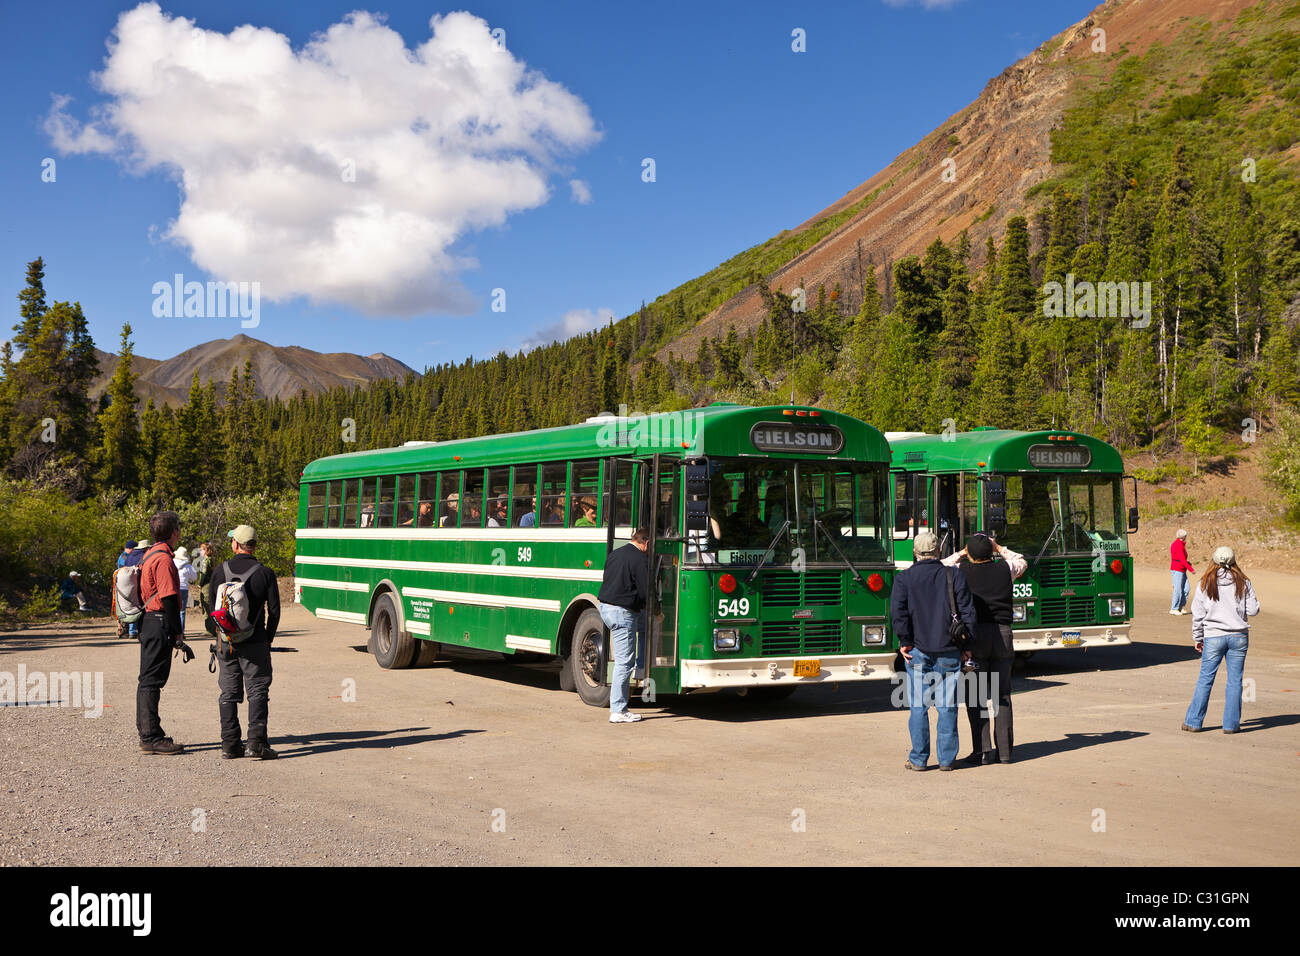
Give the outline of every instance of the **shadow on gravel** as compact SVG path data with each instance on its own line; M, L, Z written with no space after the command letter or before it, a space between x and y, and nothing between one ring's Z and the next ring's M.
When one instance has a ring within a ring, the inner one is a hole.
M102 633L84 634L66 632L61 634L55 633L25 636L0 635L0 652L27 651L37 651L58 648L83 648L120 646L138 649L138 642L134 639L119 639L115 637L106 638Z
M310 756L339 750L391 748L445 740L485 732L479 729L466 729L437 734L420 734L411 732L425 730L429 728L406 728L392 731L354 731L271 737L271 746L277 749L281 759ZM408 734L399 737L393 734Z
M1067 733L1062 739L1050 741L1037 741L1014 744L1014 762L1038 759L1058 754L1093 746L1126 741L1150 735L1146 732L1134 731L1113 731L1101 733Z
M1137 643L1113 647L1103 647L1087 649L1037 651L1030 660L1016 659L1014 669L1015 674L1065 674L1098 671L1115 671L1155 666L1200 659L1190 640L1186 645L1179 644Z
M1244 719L1241 723L1239 732L1247 733L1300 724L1300 715L1294 714L1285 714L1283 715L1271 715ZM1201 732L1222 731L1222 725L1203 724Z

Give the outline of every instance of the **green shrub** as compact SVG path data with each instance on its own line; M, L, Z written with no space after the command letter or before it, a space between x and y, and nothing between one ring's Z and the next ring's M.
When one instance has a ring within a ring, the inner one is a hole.
M1300 522L1300 414L1293 410L1282 407L1276 417L1274 430L1265 449L1264 476L1267 481L1279 490L1289 519Z

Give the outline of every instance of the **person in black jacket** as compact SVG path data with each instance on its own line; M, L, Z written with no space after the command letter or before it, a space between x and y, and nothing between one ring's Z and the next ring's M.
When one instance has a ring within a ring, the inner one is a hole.
M998 544L981 532L969 537L965 549L943 560L944 565L960 567L971 591L976 611L976 627L968 646L976 671L967 676L966 705L972 740L972 754L965 759L972 765L1011 762L1013 735L1011 696L1011 673L1014 654L1012 627L1013 581L1025 572L1028 564L1022 555ZM994 724L994 734L990 733L990 715Z
M610 553L606 559L601 587L598 593L599 611L604 622L610 630L614 664L614 671L610 694L610 723L638 722L642 717L628 711L629 679L634 667L648 596L648 572L646 552L650 535L646 529L638 529L632 534L631 543Z
M219 696L223 760L245 756L237 707L243 702L246 688L248 701L248 756L273 760L278 754L268 746L267 731L270 686L272 681L271 646L281 617L276 575L255 559L256 535L252 526L240 525L228 533L235 554L213 572L209 587L209 608L219 610L218 589L224 582L242 581L248 602L249 618L255 629L247 640L232 644L219 638L217 645ZM217 637L216 625L208 618L208 629Z
M907 668L906 697L910 710L909 725L912 747L905 765L908 770L925 770L930 750L928 707L933 705L937 712L937 754L940 770L953 770L959 747L957 728L957 677L961 662L960 651L950 634L950 585L956 610L968 634L974 631L977 617L965 577L938 562L939 540L931 530L921 530L914 539L914 563L896 576L891 593L891 619Z

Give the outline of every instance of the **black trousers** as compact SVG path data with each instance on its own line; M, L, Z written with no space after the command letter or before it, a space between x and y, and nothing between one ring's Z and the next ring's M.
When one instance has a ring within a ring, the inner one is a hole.
M976 659L979 665L979 674L962 675L967 679L965 699L972 743L972 754L996 756L997 760L1011 761L1014 740L1011 695L1011 675L1014 656L1012 631L1009 625L996 625L999 632L996 639L991 641L991 655Z
M255 640L235 644L230 652L218 651L219 708L223 746L233 746L241 741L241 729L238 714L238 705L244 701L247 691L248 709L248 740L250 745L265 745L267 741L267 726L269 706L269 689L272 682L272 669L270 645L266 640ZM225 646L218 640L218 649Z
M173 643L167 632L164 614L149 611L141 619L138 637L140 645L140 665L137 693L137 727L141 742L156 742L165 736L159 717L160 694L169 677L172 663Z

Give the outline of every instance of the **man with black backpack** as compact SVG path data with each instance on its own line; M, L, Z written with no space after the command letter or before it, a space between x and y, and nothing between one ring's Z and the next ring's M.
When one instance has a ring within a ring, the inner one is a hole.
M143 612L139 627L140 661L137 695L137 724L141 750L147 754L174 755L184 753L184 747L163 733L158 712L161 692L170 675L173 650L184 645L181 627L178 573L173 558L173 549L180 541L180 520L174 512L162 511L150 518L150 529L155 542L145 553L140 565L138 585Z
M241 524L228 533L235 555L214 570L209 587L207 628L218 639L213 649L219 669L219 708L221 724L223 760L250 755L260 759L273 759L278 755L268 745L267 730L269 690L272 680L271 647L280 619L278 584L275 574L255 559L256 535L253 527ZM248 703L248 746L246 751L241 739L238 706L244 700L246 688Z

